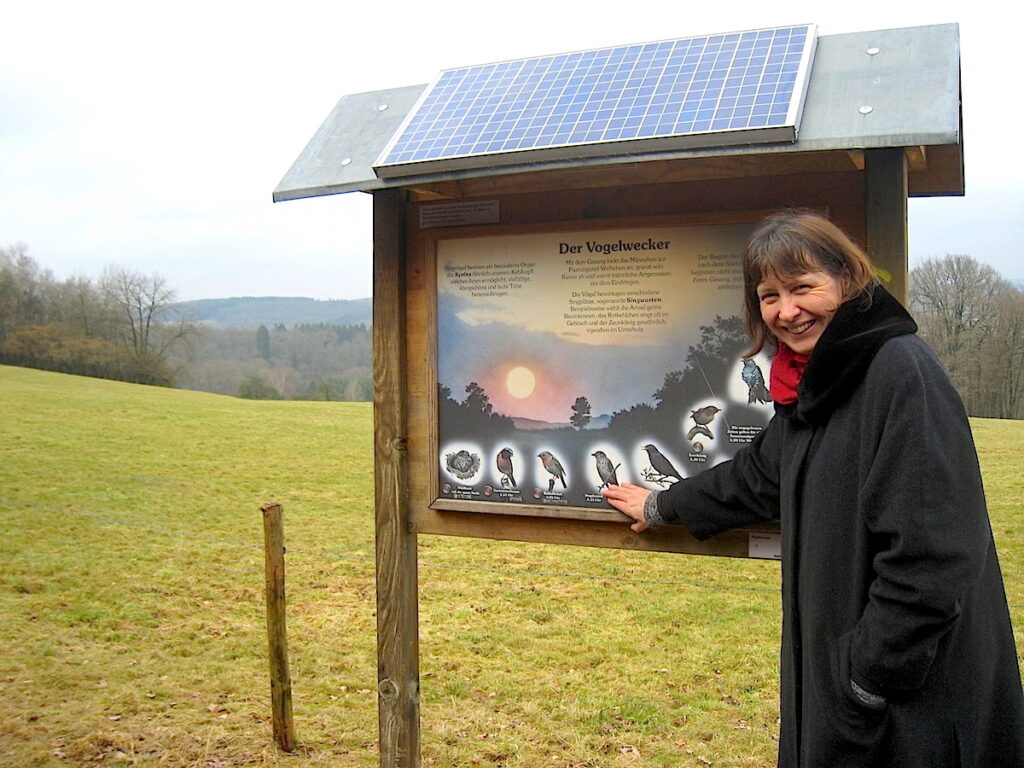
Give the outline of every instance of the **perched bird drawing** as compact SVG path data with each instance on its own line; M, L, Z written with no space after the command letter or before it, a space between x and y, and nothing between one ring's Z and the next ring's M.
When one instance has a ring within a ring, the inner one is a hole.
M599 450L591 454L595 459L597 472L602 482L597 488L599 490L604 487L619 484L616 473L617 468L622 465L613 465L611 461L604 451Z
M712 422L716 415L721 409L713 405L708 405L691 412L691 417L695 425L691 428L687 434L687 439L692 440L697 433L706 435L710 440L715 438L708 425Z
M553 491L556 478L561 481L563 488L567 488L564 470L558 459L553 456L549 451L543 451L537 455L541 460L545 470L553 476L549 480L548 491Z
M497 454L496 461L496 465L499 472L502 476L500 482L503 487L510 486L516 489L517 485L513 475L512 452L511 448L505 447Z
M764 378L761 370L753 358L742 358L743 362L743 367L741 373L741 377L743 381L748 387L748 405L755 402L766 403L771 402L772 398L765 384Z
M649 443L641 447L647 452L653 473L645 473L645 477L655 483L663 484L670 478L682 479L680 474L668 458L653 444Z

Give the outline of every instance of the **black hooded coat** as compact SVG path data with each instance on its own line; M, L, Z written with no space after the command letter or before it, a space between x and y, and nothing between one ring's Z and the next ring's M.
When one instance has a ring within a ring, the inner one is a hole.
M977 455L962 402L933 351L915 335L917 325L896 300L878 287L869 306L857 298L841 306L820 338L806 366L796 403L776 406L776 415L754 442L731 460L675 485L657 497L658 511L667 522L683 524L697 539L772 518L782 521L783 621L779 765L785 768L1024 766L1024 699L1007 604L986 508ZM862 703L851 683L884 700Z

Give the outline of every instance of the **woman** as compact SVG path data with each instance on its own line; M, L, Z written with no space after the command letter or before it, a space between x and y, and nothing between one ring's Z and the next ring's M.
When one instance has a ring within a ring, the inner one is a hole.
M682 524L698 539L768 519L781 519L784 617L781 662L781 727L778 765L823 768L850 766L1024 766L1024 701L1011 626L971 433L961 401L934 353L915 335L916 325L900 304L877 283L867 256L830 222L814 213L786 212L769 217L751 236L744 258L746 324L756 352L768 343L776 348L769 382L777 413L755 441L730 460L658 493L627 483L604 490L609 502L633 519L636 532L664 523Z

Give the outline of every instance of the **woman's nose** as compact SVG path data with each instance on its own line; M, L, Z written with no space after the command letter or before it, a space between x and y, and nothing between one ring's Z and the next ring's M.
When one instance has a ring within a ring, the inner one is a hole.
M795 319L800 313L800 308L794 298L789 296L780 297L779 316L783 321Z

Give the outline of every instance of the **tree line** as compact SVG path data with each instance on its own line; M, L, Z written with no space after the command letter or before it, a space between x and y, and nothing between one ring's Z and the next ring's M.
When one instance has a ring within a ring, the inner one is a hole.
M30 257L23 243L0 248L0 363L157 385L176 386L245 397L335 400L372 400L371 333L367 326L324 323L262 326L257 329L203 327L177 309L174 290L160 274L147 275L117 266L107 266L98 279L79 276L59 280ZM923 336L942 358L972 417L1024 418L1024 292L1001 276L998 271L964 254L926 260L910 272L909 303ZM589 420L588 403L576 402L571 422L578 430Z
M25 244L0 247L0 363L33 367L64 372L155 385L174 386L175 377L167 356L195 335L195 325L172 311L174 293L164 278L156 274L148 276L116 266L107 267L98 280L77 276L60 281L28 256Z
M182 311L167 280L159 274L147 275L121 267L107 266L98 279L76 276L61 281L30 257L24 244L0 247L0 363L162 386L174 386L245 397L367 401L372 399L372 369L371 332L365 325L298 324L288 328L280 324L257 329L204 327Z

